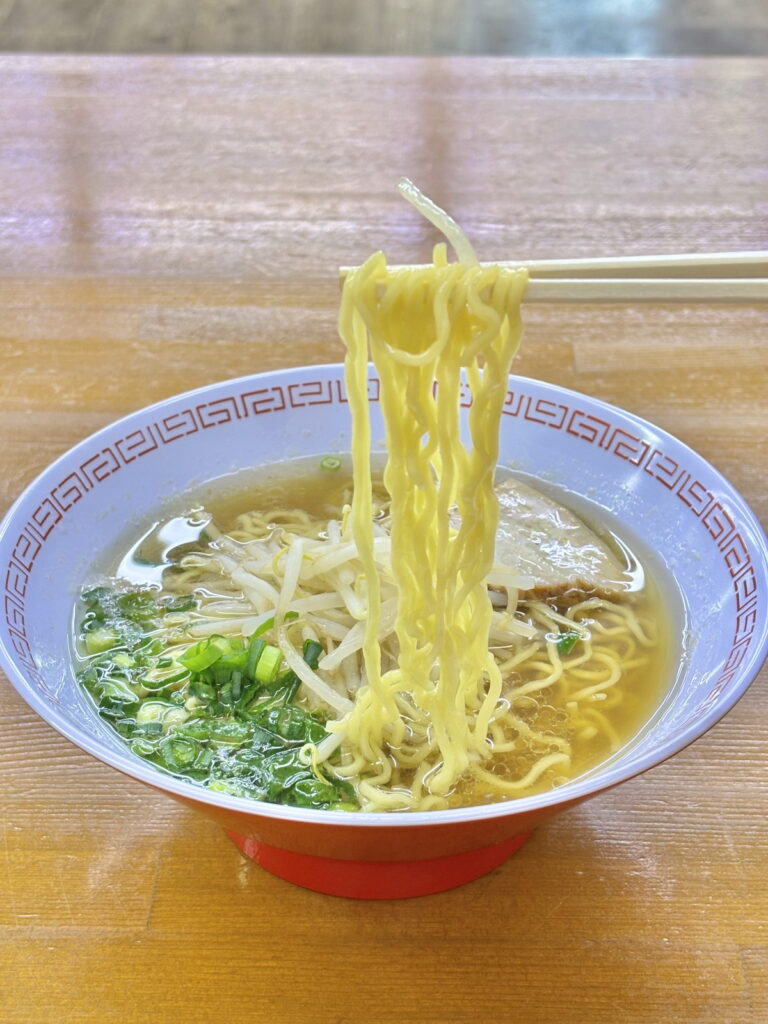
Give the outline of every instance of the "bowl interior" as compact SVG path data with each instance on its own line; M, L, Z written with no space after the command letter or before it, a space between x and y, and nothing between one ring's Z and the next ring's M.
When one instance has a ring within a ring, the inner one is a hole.
M5 666L15 686L44 718L82 747L141 779L152 774L155 785L202 793L193 783L172 783L132 754L98 717L74 680L68 647L75 595L114 550L117 537L143 532L163 506L212 478L291 458L349 451L350 425L341 366L295 369L233 380L176 397L123 419L88 439L57 461L25 492L6 518L0 537L0 559L4 581L4 614L0 620L0 640ZM736 701L758 669L766 650L766 541L753 515L725 478L681 442L637 418L585 396L536 381L511 377L501 425L500 463L571 492L573 504L590 503L633 538L666 582L670 607L682 640L677 676L666 700L640 735L609 764L552 794L481 809L484 814L508 813L533 803L560 802L587 789L601 789L665 758L705 730ZM370 377L374 439L383 437L378 404L378 380ZM205 801L243 805L239 799L207 793Z

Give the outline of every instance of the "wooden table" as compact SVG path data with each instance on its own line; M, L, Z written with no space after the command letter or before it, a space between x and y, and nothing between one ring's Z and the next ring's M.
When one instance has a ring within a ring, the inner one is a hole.
M394 261L425 259L434 236L394 194L395 180L406 173L459 218L485 259L767 248L768 62L753 59L637 62L368 59L93 58L0 57L0 301L3 507L57 454L121 414L184 389L272 367L338 360L336 269L384 246ZM324 897L290 886L244 860L215 825L90 759L37 719L6 682L0 680L0 1019L5 1024L149 1024L169 1022L396 1024L669 1022L755 1024L768 1018L767 677L765 671L735 710L705 738L660 768L543 826L521 852L495 873L452 893L406 902L364 903ZM518 372L589 392L639 413L681 437L721 469L764 517L768 512L765 306L532 306Z

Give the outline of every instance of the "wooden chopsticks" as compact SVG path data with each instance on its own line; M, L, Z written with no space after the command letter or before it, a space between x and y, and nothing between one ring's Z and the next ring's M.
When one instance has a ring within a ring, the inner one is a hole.
M524 299L526 303L584 303L669 302L768 302L768 251L665 255L611 258L539 260L497 263L503 267L527 267L530 276ZM342 277L351 268L341 268ZM406 269L393 265L392 271Z
M532 261L521 264L528 268L530 276L525 296L525 302L753 302L768 301L768 252L673 255L568 260Z
M707 302L711 303L732 302L768 302L768 278L637 278L541 278L531 277L523 297L526 303L600 303L669 302Z

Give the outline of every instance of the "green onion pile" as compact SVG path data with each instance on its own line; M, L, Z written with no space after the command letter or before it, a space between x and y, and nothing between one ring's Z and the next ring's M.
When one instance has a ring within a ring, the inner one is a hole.
M135 753L175 776L198 780L214 791L281 804L322 809L358 810L354 788L331 775L332 768L313 765L305 748L327 737L323 716L296 705L295 699L301 682L294 672L285 668L280 650L262 638L275 623L267 621L249 638L213 635L193 644L184 641L184 627L197 605L196 598L160 596L157 591L98 587L82 593L83 612L79 632L79 678L96 703L100 715L128 742ZM312 640L304 642L303 659L314 669L324 649Z

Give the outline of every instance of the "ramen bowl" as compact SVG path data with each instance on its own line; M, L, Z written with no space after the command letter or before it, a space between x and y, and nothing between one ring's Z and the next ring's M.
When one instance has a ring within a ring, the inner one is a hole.
M246 854L272 872L295 883L325 893L366 898L415 896L447 889L482 875L506 860L544 819L658 765L701 735L734 705L756 674L767 651L768 556L765 535L742 498L714 468L674 437L630 414L583 395L538 381L511 377L501 419L500 462L547 484L562 488L634 540L659 572L680 641L667 695L637 736L606 764L550 792L499 803L430 812L366 813L310 810L243 799L165 774L134 754L102 720L75 678L69 642L76 593L114 557L126 537L139 537L163 505L214 477L293 458L347 452L350 447L350 417L340 365L290 369L227 381L174 397L122 419L79 444L47 469L14 504L0 530L5 610L0 622L0 654L9 679L39 715L73 743L113 768L217 820ZM369 381L374 440L384 436L378 403L379 383L372 371Z

